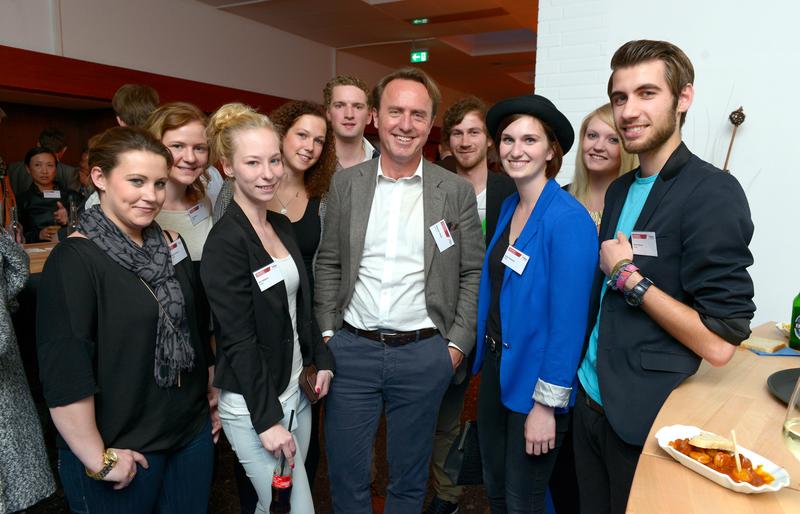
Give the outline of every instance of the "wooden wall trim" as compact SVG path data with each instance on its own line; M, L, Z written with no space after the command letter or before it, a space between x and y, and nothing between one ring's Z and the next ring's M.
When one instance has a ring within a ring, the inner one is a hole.
M290 99L183 79L37 52L0 45L0 88L70 97L106 101L110 101L118 87L126 83L137 83L150 85L158 91L162 103L181 100L193 103L205 111L212 112L225 103L235 101L244 102L266 113Z

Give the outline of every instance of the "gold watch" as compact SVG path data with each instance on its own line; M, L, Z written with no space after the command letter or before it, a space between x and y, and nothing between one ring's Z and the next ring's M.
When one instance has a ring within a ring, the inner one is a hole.
M103 480L114 467L118 461L118 457L114 450L108 447L103 454L103 467L95 473L90 472L88 468L84 468L87 476L95 480Z

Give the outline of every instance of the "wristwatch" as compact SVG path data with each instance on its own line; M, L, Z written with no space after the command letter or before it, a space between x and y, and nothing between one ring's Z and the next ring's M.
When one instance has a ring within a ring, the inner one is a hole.
M649 287L654 283L645 277L636 284L631 290L624 292L624 299L629 306L638 307L642 304L644 295Z
M107 475L111 471L118 461L117 455L113 449L109 448L103 452L103 467L95 473L90 472L87 467L85 470L87 476L95 480L103 480Z

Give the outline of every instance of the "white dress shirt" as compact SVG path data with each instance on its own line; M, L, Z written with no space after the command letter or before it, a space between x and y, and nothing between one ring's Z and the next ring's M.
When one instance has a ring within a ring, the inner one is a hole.
M409 331L435 327L428 315L425 297L424 249L425 229L424 225L422 159L412 176L395 180L384 175L379 158L376 183L358 276L351 301L344 311L344 320L355 328L366 330L386 329L400 331Z

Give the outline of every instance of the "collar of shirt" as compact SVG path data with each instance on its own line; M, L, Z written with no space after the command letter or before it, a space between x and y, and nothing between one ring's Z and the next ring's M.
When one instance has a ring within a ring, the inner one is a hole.
M389 181L396 182L404 180L410 180L419 177L420 183L422 183L423 177L422 171L423 167L423 159L421 158L415 171L413 175L407 177L403 177L399 179L394 179L384 175L382 168L381 161L381 157L378 158L377 174L377 178L382 178Z
M364 162L372 159L375 153L375 149L373 145L366 138L362 138L362 143L364 151Z

